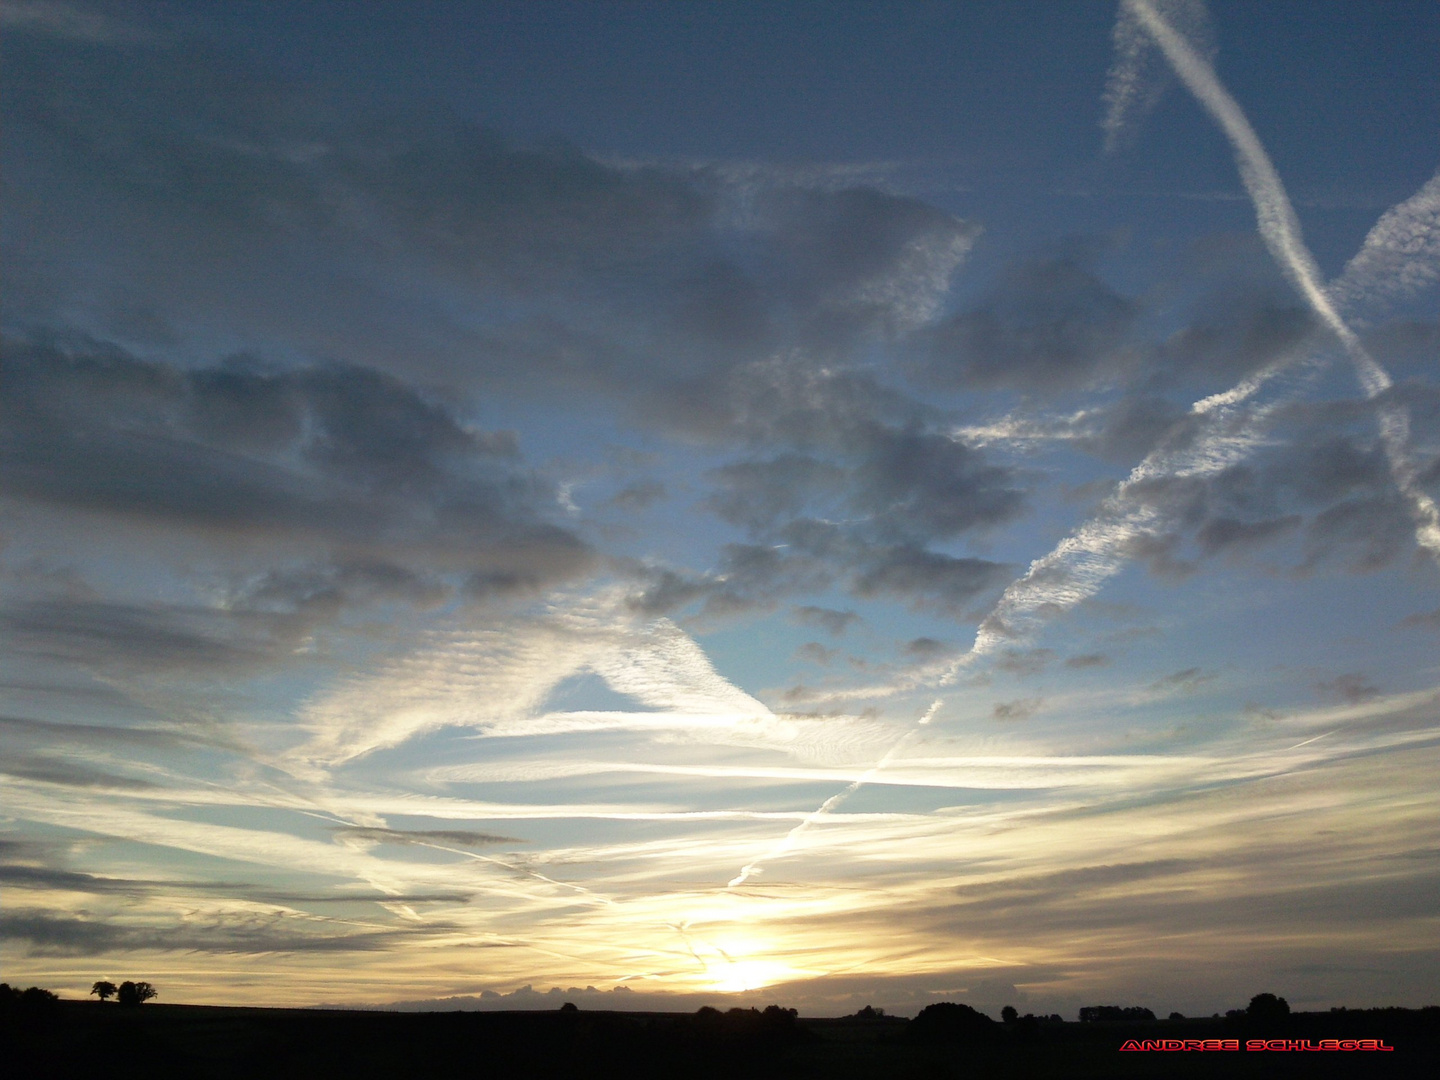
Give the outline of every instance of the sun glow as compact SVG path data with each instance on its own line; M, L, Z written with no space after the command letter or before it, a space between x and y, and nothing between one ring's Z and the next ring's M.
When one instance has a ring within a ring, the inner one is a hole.
M773 961L756 959L750 960L722 961L710 967L709 972L717 980L710 984L709 989L724 992L739 992L759 989L793 977L796 973L784 964Z
M723 992L740 992L758 989L795 978L804 974L777 960L764 958L768 947L753 941L725 941L715 947L716 956L707 962L708 989Z

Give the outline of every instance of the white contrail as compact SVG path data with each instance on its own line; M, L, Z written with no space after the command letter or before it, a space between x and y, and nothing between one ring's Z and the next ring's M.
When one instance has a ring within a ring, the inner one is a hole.
M1368 396L1373 398L1393 385L1389 375L1367 352L1336 308L1379 295L1407 296L1440 278L1440 173L1412 197L1384 214L1330 290L1321 287L1319 270L1301 238L1298 221L1276 171L1239 106L1218 81L1209 63L1156 12L1149 0L1121 0L1122 19L1129 12L1131 29L1115 34L1121 56L1111 74L1107 139L1115 138L1137 93L1142 51L1130 31L1138 24L1153 38L1184 83L1220 123L1235 150L1242 177L1256 210L1261 238L1320 319L1340 340ZM1245 457L1261 441L1260 428L1277 403L1257 408L1248 403L1265 384L1295 363L1293 357L1280 359L1227 390L1196 401L1190 411L1204 426L1203 435L1181 449L1162 447L1146 455L1095 516L1012 583L980 625L974 646L940 673L939 684L952 684L966 665L1032 630L1045 612L1066 609L1091 596L1133 556L1133 542L1157 531L1165 516L1136 496L1137 486L1159 477L1212 476ZM1440 559L1440 511L1418 484L1418 471L1408 460L1408 414L1402 406L1383 404L1380 411L1381 434L1396 483L1409 502L1417 524L1417 541ZM788 853L797 838L876 776L918 732L918 725L905 734L873 767L799 823L767 856L744 867L728 887L740 885L770 862ZM920 685L918 677L902 686L872 687L832 696L838 698L886 695ZM1187 13L1203 19L1203 6L1187 3ZM936 700L919 723L928 723L942 702Z
M1319 270L1302 239L1299 223L1280 179L1260 141L1237 102L1221 84L1209 62L1157 12L1150 0L1122 0L1126 11L1131 12L1158 45L1183 83L1217 122L1232 145L1243 182L1255 208L1260 235L1283 272L1290 278L1315 314L1339 339L1368 398L1373 398L1392 387L1390 376L1366 349L1338 311L1321 282ZM1395 483L1410 505L1418 542L1440 560L1440 509L1418 483L1418 472L1408 455L1409 413L1403 406L1386 403L1379 408L1380 433Z
M1101 124L1105 132L1105 153L1117 150L1126 131L1153 109L1162 96L1164 81L1155 77L1151 71L1154 42L1135 16L1122 7L1112 32L1114 60L1108 73L1103 98L1107 110ZM1207 13L1201 0L1164 0L1166 13L1173 24L1182 24L1189 40L1207 37L1208 21Z
M1125 0L1120 10L1125 25L1149 31L1189 87L1223 125L1236 150L1266 244L1316 312L1340 338L1371 398L1391 386L1388 374L1368 355L1336 307L1382 296L1406 296L1440 278L1440 173L1409 199L1384 214L1340 277L1327 290L1318 287L1319 272L1300 238L1298 223L1273 166L1235 101L1221 88L1208 63L1157 13L1149 0ZM1178 455L1162 448L1149 454L1101 507L1099 514L1048 554L1034 561L1022 577L1010 585L980 627L973 652L983 654L1015 639L1040 621L1042 612L1066 609L1092 595L1131 558L1130 546L1162 523L1155 508L1134 502L1135 486L1158 476L1196 476L1213 474L1242 458L1258 441L1258 425L1275 407L1236 409L1289 364L1282 360L1226 391L1194 403L1191 413L1204 415L1207 433ZM1400 406L1383 406L1380 426L1394 476L1416 514L1418 540L1432 552L1440 553L1440 524L1433 501L1419 486L1404 447L1408 439L1408 416ZM1116 32L1122 63L1136 51L1133 40Z
M786 855L801 835L838 807L887 766L894 757L918 732L920 728L928 724L943 704L942 699L936 699L921 717L916 725L892 745L877 763L841 791L828 799L787 833L769 853L743 867L737 876L728 882L727 888L734 888L745 883L750 877L763 872L764 865Z
M1290 364L1283 359L1224 392L1196 401L1190 413L1200 418L1208 430L1188 446L1175 450L1163 447L1149 453L1102 504L1098 513L1048 554L1032 562L1026 573L1009 586L980 625L971 655L985 655L1023 635L1042 619L1042 612L1067 609L1096 593L1105 580L1117 573L1132 556L1134 542L1157 531L1164 519L1160 511L1137 494L1141 486L1160 477L1197 477L1214 475L1245 457L1261 440L1259 428L1276 406L1253 408L1245 404L1266 382ZM953 666L951 678L960 668Z
M1326 289L1332 301L1349 313L1353 324L1357 321L1350 309L1359 308L1368 316L1389 304L1401 301L1440 281L1440 170L1413 196L1388 210L1369 232L1359 252L1349 261L1341 274Z

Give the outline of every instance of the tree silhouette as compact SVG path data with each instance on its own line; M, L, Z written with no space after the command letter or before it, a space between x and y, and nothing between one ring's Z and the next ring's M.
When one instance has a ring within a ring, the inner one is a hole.
M1007 1005L1002 1008L1001 1013L1002 1022L1006 1024L1014 1024L1018 1018L1018 1013L1015 1006Z
M1094 1006L1082 1007L1079 1011L1079 1019L1081 1023L1154 1021L1156 1017L1150 1008L1136 1006L1124 1007L1110 1005L1108 1006Z
M938 1002L925 1007L907 1026L905 1035L912 1040L924 1042L973 1042L994 1041L1000 1029L990 1017L967 1005L951 1002Z
M104 1002L117 993L118 987L112 982L101 980L94 983L90 992L93 995L98 996L101 1002Z
M149 982L134 982L126 980L118 989L118 998L119 1004L129 1006L138 1006L148 1000L157 996L158 992Z
M49 1008L57 1004L60 998L54 992L34 986L21 990L17 987L12 987L7 983L0 983L0 1010L16 1006L28 1009Z
M1250 1020L1265 1023L1271 1023L1285 1020L1290 1014L1290 1008L1286 999L1267 992L1255 995L1251 1000L1244 1014Z

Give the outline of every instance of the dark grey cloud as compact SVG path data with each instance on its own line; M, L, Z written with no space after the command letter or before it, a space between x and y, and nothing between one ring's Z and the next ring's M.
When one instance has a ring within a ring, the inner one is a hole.
M115 894L136 896L150 891L161 882L109 877L45 866L6 864L0 866L0 882L12 887L48 890L59 890L97 894Z
M1179 449L1188 444L1197 427L1196 419L1185 403L1151 393L1128 394L1112 404L1090 410L1086 418L1097 425L1093 433L1081 434L1072 441L1076 448L1108 461L1130 465L1161 447Z
M408 937L437 931L439 927L428 924L422 929L332 932L296 931L294 917L280 911L271 916L248 916L243 923L217 922L209 926L192 923L142 926L59 916L37 909L18 909L0 914L0 938L34 956L96 956L112 952L152 950L240 954L377 951L391 947Z
M1399 319L1376 326L1363 335L1368 350L1403 384L1415 377L1426 377L1433 371L1434 357L1440 354L1440 322L1427 322L1410 319Z
M1405 501L1397 492L1391 491L1374 497L1348 499L1327 508L1314 517L1305 533L1306 556L1301 568L1308 570L1332 558L1342 558L1351 572L1364 573L1382 569L1414 549L1414 524Z
M902 648L903 653L911 659L922 662L931 661L953 655L959 651L957 646L952 643L943 642L929 637L920 637L906 642Z
M461 847L479 847L503 844L518 844L524 842L515 838L467 830L408 830L374 827L348 826L332 830L336 838L383 844L398 844L441 845Z
M770 459L735 462L715 470L711 475L717 489L709 500L709 507L722 518L758 534L770 533L778 524L800 515L809 506L833 498L848 488L849 471L840 465L818 460L813 457L790 453Z
M301 614L313 618L330 618L347 607L375 603L397 602L423 609L439 606L452 592L441 580L390 562L372 561L336 562L270 569L238 587L231 598L231 605L245 611Z
M521 146L437 111L355 105L212 52L159 42L127 52L27 38L6 43L13 137L5 145L7 173L24 189L46 192L40 212L10 223L18 249L46 256L7 261L7 318L31 336L53 328L126 343L133 351L26 346L17 368L16 432L1 481L18 498L224 535L308 540L329 550L249 584L237 606L327 617L351 605L487 598L525 593L595 568L590 548L546 511L555 494L519 461L512 439L464 426L446 403L520 391L618 408L634 422L717 447L745 447L746 457L719 468L709 505L761 542L799 516L839 509L867 520L840 566L813 552L779 573L790 582L844 580L861 593L952 605L976 589L978 566L928 548L1017 515L1023 501L1010 473L941 434L943 417L854 364L929 317L977 228L918 200L870 189L706 166L616 166L562 145ZM663 611L705 593L712 610L743 608L766 572L753 561L720 570L736 583L700 586L649 574L640 605ZM249 359L195 368L195 328L216 326L259 349L283 341L285 355L348 359L275 368ZM637 511L666 494L651 480L615 495L613 506Z
M819 626L833 636L842 636L850 626L860 621L860 616L853 611L833 609L810 605L794 607L791 614L802 624Z
M863 552L852 586L854 593L863 598L883 597L905 601L922 608L931 607L958 615L980 596L1003 586L1013 575L1013 567L980 558L957 557L911 545L895 545L872 548Z
M1110 662L1110 658L1103 654L1091 653L1073 656L1066 659L1064 664L1068 668L1077 670L1107 666Z
M817 642L806 642L797 648L795 655L798 659L823 666L829 666L838 654L838 650L824 646Z
M870 453L855 471L849 500L854 509L874 516L877 534L889 540L917 542L952 539L969 530L1003 522L1018 516L1024 500L1011 471L988 463L972 449L945 435L908 428L874 433Z
M565 579L591 566L589 548L571 532L547 520L554 491L520 461L513 434L469 429L449 410L389 374L340 362L280 370L240 357L209 367L181 369L102 346L65 349L48 344L11 342L3 362L5 388L0 398L7 435L0 447L0 492L20 501L115 516L159 528L181 528L237 542L293 541L317 545L330 561L300 569L276 570L252 584L241 605L335 608L351 597L435 604L445 593L424 569L503 574L540 583ZM421 562L419 571L396 563L396 555Z
M1440 607L1430 612L1418 613L1408 616L1402 621L1402 625L1428 628L1440 631Z
M1025 650L1011 649L1004 650L995 662L997 668L1021 678L1025 678L1041 673L1054 658L1054 651L1047 648L1034 648Z
M1009 566L977 558L957 557L913 545L872 543L831 522L800 518L780 530L784 543L777 545L728 545L719 575L706 579L691 579L685 586L675 585L670 591L675 598L686 601L703 595L740 609L745 606L772 606L776 597L799 591L814 591L837 582L858 597L898 599L913 605L957 614L978 596L999 587L1013 571Z
M415 893L370 892L304 893L258 886L248 882L189 880L166 878L136 879L86 873L48 864L44 859L54 851L34 844L22 851L18 845L9 850L0 845L0 859L27 859L27 862L0 862L0 883L13 889L54 890L95 895L116 895L135 898L189 894L235 898L280 905L352 905L358 902L421 904L466 902L472 894L462 891Z
M639 580L637 586L628 599L629 608L643 614L663 614L677 611L701 599L707 599L723 593L738 607L746 606L749 601L726 589L724 583L708 577L686 574L667 568L637 571L633 576Z
M1280 404L1264 424L1265 443L1248 458L1211 476L1155 476L1127 488L1127 497L1149 505L1171 524L1166 529L1133 538L1129 553L1162 577L1182 578L1197 571L1206 559L1222 556L1229 560L1261 558L1289 563L1293 573L1303 575L1335 563L1354 573L1368 573L1388 566L1414 549L1414 521L1404 497L1397 491L1379 433L1379 407L1401 403L1410 411L1413 443L1423 445L1440 433L1440 408L1428 415L1429 389L1406 383L1371 401L1358 397L1316 398ZM1162 437L1162 446L1183 446L1192 426L1182 419ZM1440 491L1440 475L1423 456L1419 482L1434 494Z
M1126 540L1121 546L1127 557L1143 563L1151 573L1158 577L1176 581L1182 580L1194 573L1198 568L1195 561L1182 558L1180 554L1183 538L1179 532L1136 535Z
M1204 684L1215 680L1218 676L1212 672L1206 672L1196 666L1171 673L1155 681L1151 686L1152 690L1163 692L1180 691L1186 693L1192 693Z
M12 644L31 654L64 661L100 664L142 665L155 670L171 669L214 670L258 664L286 644L240 624L228 614L195 609L136 605L87 600L58 599L28 602L0 613L0 628Z
M1150 881L1123 896L1105 895L1106 869L1098 869L1095 883L1035 881L1034 888L1009 889L1001 882L991 894L968 887L948 914L932 911L934 931L972 934L1023 920L1037 935L1091 933L1111 929L1158 934L1182 932L1202 923L1217 930L1246 929L1253 933L1277 933L1303 919L1316 926L1353 927L1356 911L1367 911L1375 920L1431 917L1440 908L1439 875L1430 870L1369 880L1286 881L1284 888L1273 884L1281 870L1275 851L1261 849L1212 860L1157 860L1152 871L1142 864L1131 870L1116 868L1115 883ZM1230 889L1226 904L1218 906L1186 885L1185 876L1209 867L1244 874L1245 885Z
M627 400L654 390L661 401L782 349L830 351L903 332L925 310L978 230L931 205L869 187L797 183L793 176L702 167L607 164L565 145L519 146L436 108L344 100L318 86L297 84L194 42L137 49L78 48L61 40L14 36L6 42L7 173L22 189L46 192L42 205L14 225L20 250L46 255L7 261L9 315L30 325L80 317L87 329L137 345L182 339L188 326L220 321L249 340L283 339L309 355L338 355L407 376L419 371L459 383L605 392ZM95 271L85 257L99 247L113 252L106 271Z
M1040 874L1020 875L997 881L958 886L956 892L965 899L997 898L1027 899L1043 897L1056 898L1079 890L1100 889L1181 874L1201 868L1204 861L1188 859L1160 859L1140 862L1095 865Z
M70 746L78 745L116 748L125 751L209 748L236 749L238 745L212 732L197 732L192 725L185 730L172 730L153 727L133 727L86 723L70 723L5 715L0 715L0 736L9 740Z
M990 297L977 307L944 320L917 338L915 371L923 380L947 388L1017 389L1029 393L1045 394L1112 381L1132 363L1136 356L1125 347L1141 311L1137 303L1118 294L1080 260L1072 257L1042 258L1009 270Z
M725 593L740 598L755 587L821 588L835 580L859 597L885 596L953 611L992 585L1002 571L986 560L957 556L931 547L1010 520L1022 512L1025 500L1014 473L933 427L938 417L857 370L819 370L805 363L773 362L748 371L749 379L728 398L720 394L708 407L731 409L748 443L786 448L777 454L734 461L710 473L716 487L708 507L760 543L730 546L719 571Z
M1289 300L1248 291L1208 297L1192 310L1190 325L1163 341L1153 369L1165 380L1185 382L1217 380L1233 382L1275 362L1294 358L1318 344L1321 331L1313 314Z
M1296 530L1303 519L1298 515L1288 515L1283 517L1257 521L1244 521L1230 517L1216 517L1209 520L1196 532L1196 539L1202 551L1208 556L1230 548L1257 546Z
M107 790L130 791L150 790L160 786L150 781L126 776L99 769L71 759L41 755L17 754L8 750L0 764L0 773L23 779L65 786Z
M1340 673L1331 679L1316 683L1316 688L1328 696L1336 697L1349 704L1357 704L1380 695L1380 688L1375 685L1361 672Z
M609 499L609 505L626 512L642 512L655 503L664 499L669 494L664 484L655 480L644 480L626 486Z
M1043 707L1044 698L1033 697L998 703L992 707L992 717L997 720L1010 721L1021 721L1029 719Z

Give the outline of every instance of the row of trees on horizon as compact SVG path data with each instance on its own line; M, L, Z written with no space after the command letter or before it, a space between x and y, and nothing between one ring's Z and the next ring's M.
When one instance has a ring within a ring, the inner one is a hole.
M1282 1022L1292 1014L1287 999L1265 991L1252 997L1246 1008L1227 1010L1224 1019L1266 1023ZM103 1003L114 997L121 1006L138 1006L158 996L158 990L148 981L124 981L118 985L108 980L97 980L89 992ZM1150 1008L1138 1006L1098 1005L1079 1008L1078 1021L1083 1024L1157 1022L1157 1016ZM995 1024L991 1017L969 1006L951 1002L941 1002L925 1007L915 1019L923 1025L937 1023L943 1017L947 1026L963 1014L965 1024ZM25 990L0 983L0 1004L58 1002L58 995L36 986ZM1000 1024L1007 1028L1064 1024L1060 1014L1020 1016L1015 1006L1007 1005L1001 1011ZM771 1005L761 1014L755 1009L732 1008L727 1015L754 1013L772 1021L784 1019L793 1023L798 1017L797 1010ZM888 1016L883 1008L866 1006L850 1016L854 1019L904 1021L904 1017ZM1191 1019L1222 1019L1218 1012L1211 1017L1189 1018L1178 1012L1171 1012L1167 1018L1170 1022ZM720 1010L705 1005L698 1012L701 1017L722 1015ZM578 1011L574 1003L566 1002L561 1011Z
M101 979L93 984L90 994L98 997L102 1003L113 996L117 998L119 1004L125 1006L138 1006L158 995L158 990L147 981L125 981L118 985Z

